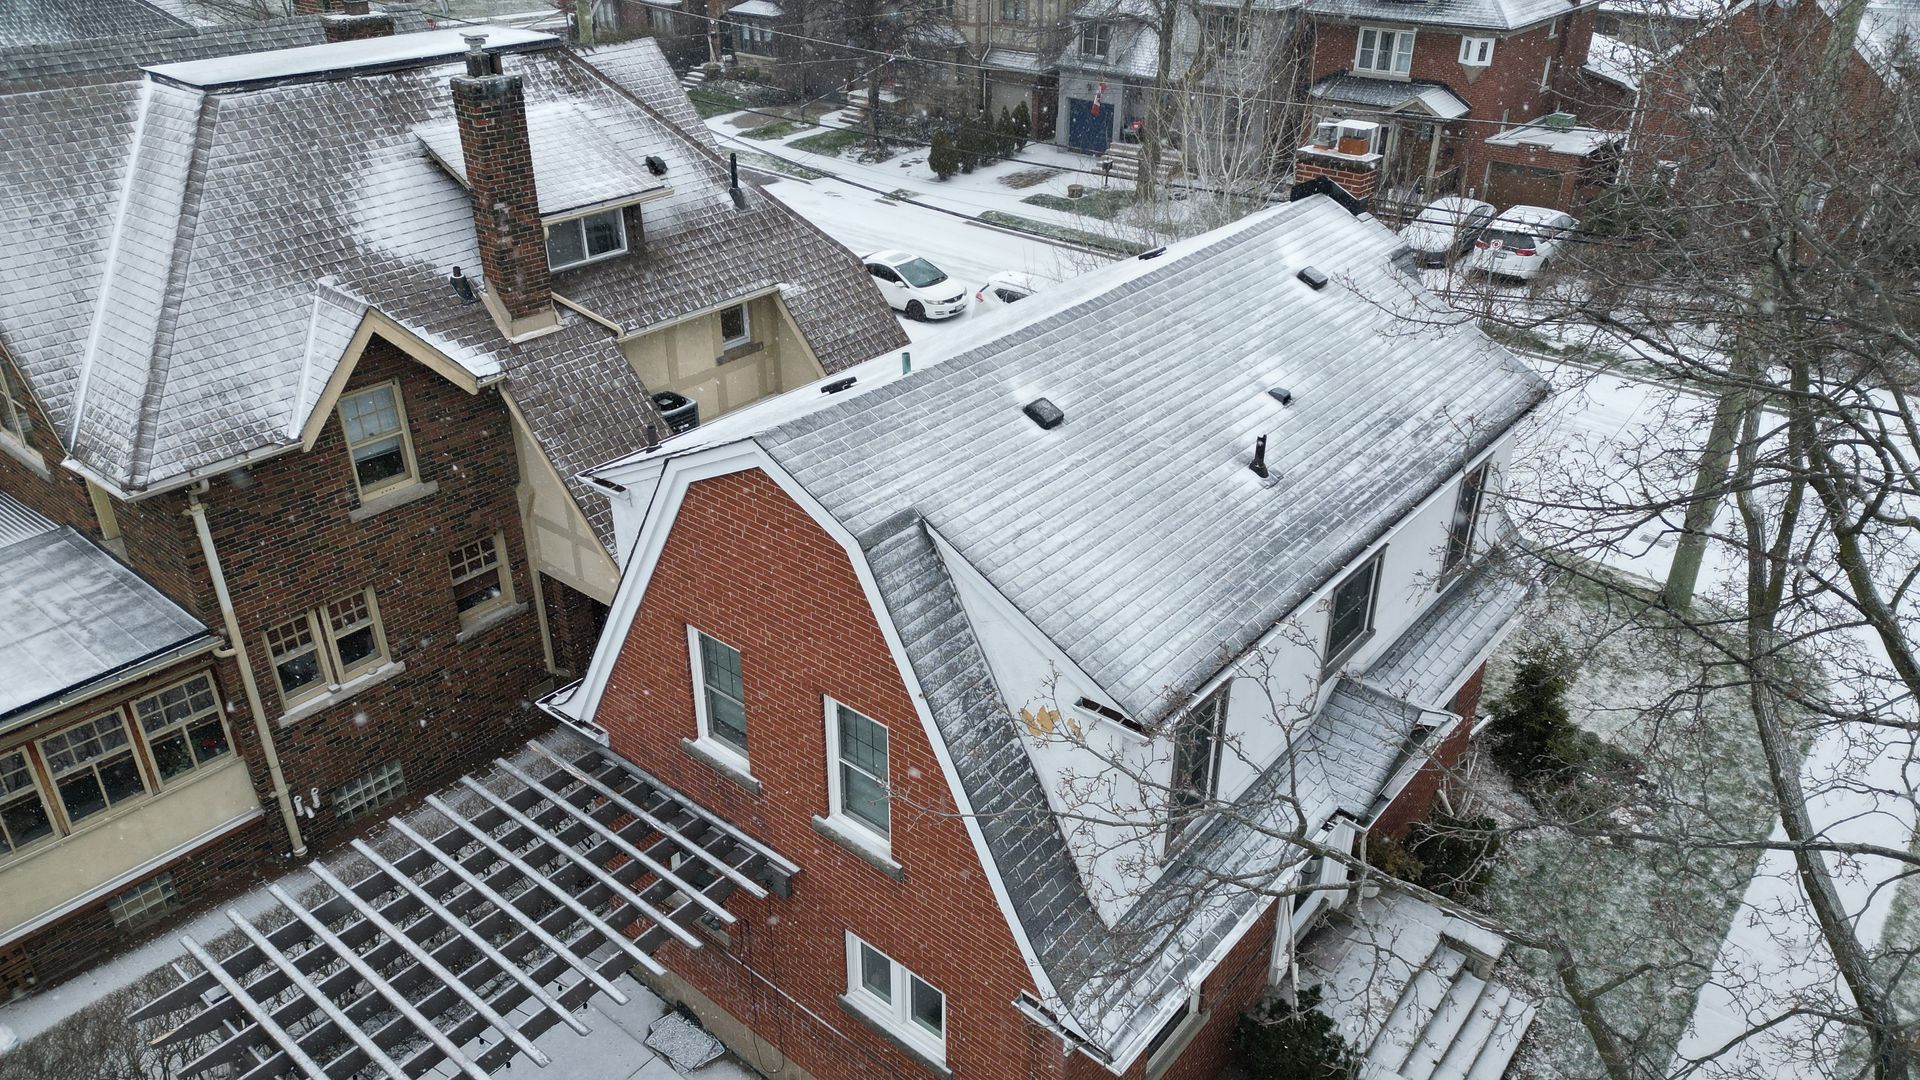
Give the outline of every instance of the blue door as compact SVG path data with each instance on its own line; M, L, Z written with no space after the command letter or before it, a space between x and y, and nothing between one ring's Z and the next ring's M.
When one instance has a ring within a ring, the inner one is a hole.
M1111 103L1104 103L1098 115L1094 114L1092 101L1085 99L1069 99L1069 144L1073 148L1092 153L1102 153L1109 144L1110 113L1113 107Z

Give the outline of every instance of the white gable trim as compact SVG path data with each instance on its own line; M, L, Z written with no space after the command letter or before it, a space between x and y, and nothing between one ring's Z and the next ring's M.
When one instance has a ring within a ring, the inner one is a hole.
M939 731L894 622L881 597L864 552L853 536L756 442L744 441L665 461L592 661L583 680L580 704L572 712L582 721L592 724L621 647L629 633L689 487L696 481L758 468L772 479L839 545L850 562L939 763L992 892L1042 1001L1052 1007L1062 1002L1024 928L989 849L968 796L960 782L948 748ZM1062 1014L1060 1021L1071 1026L1072 1019Z

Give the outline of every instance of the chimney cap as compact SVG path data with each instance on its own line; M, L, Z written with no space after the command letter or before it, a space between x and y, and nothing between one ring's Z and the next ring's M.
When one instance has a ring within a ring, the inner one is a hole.
M460 37L466 43L469 55L481 55L484 51L489 35L485 32L463 32Z

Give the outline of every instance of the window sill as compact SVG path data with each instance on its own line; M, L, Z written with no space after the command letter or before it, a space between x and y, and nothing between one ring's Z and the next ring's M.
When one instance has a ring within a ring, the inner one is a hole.
M845 849L864 862L897 881L904 881L904 868L891 858L890 852L877 842L862 835L860 826L834 818L815 816L810 819L815 831Z
M846 993L836 995L836 1000L844 1011L867 1026L889 1043L913 1059L936 1076L947 1080L951 1080L953 1074L943 1061L900 1035L889 1025L855 1002Z
M387 681L405 671L405 661L390 661L381 666L347 681L314 698L303 701L286 711L277 722L281 728L302 721L345 702L364 691Z
M462 643L479 636L488 630L529 610L528 603L519 602L506 605L483 613L464 626L455 636L455 643Z
M763 792L763 784L748 772L739 761L737 753L719 746L710 740L683 739L680 745L687 753L710 767L751 795L760 796Z
M1191 1015L1159 1049L1149 1061L1144 1072L1144 1080L1158 1080L1172 1068L1210 1018L1210 1011L1200 1011Z
M349 512L350 521L361 522L388 511L435 494L440 489L437 481L422 482L416 481L395 488L380 492L370 498L363 499L360 505Z
M52 472L43 455L9 433L0 433L0 449L21 462L42 480L52 480Z
M723 345L723 352L717 360L717 364L724 364L764 351L765 345L761 342L747 341L729 346Z
M1376 630L1369 628L1332 657L1322 669L1322 679L1335 674L1375 636Z

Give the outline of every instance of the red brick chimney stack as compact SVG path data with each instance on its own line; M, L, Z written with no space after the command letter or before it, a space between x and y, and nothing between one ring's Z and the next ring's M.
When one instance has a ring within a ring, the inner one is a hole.
M330 9L323 17L323 29L325 40L331 43L394 35L394 18L388 13L370 14L368 0L318 0L323 4L330 4Z
M500 55L484 50L484 34L468 34L467 74L451 79L451 89L464 158L483 273L489 287L485 296L489 308L510 338L558 325L552 305L544 229L539 213L521 77L503 74Z

